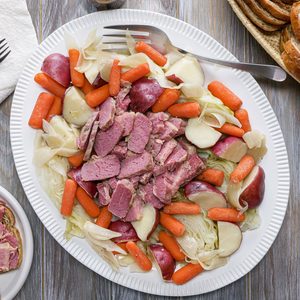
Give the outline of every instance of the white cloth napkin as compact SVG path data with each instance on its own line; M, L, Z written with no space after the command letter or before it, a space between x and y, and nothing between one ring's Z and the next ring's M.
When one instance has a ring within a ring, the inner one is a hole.
M0 64L0 103L8 97L13 92L19 76L28 58L37 45L37 40L35 31L32 22L30 14L29 14L25 0L0 0L0 40L5 38L11 51L7 58Z

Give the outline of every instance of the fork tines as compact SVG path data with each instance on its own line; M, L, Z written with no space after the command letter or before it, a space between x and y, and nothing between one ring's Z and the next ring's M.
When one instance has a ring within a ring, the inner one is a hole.
M0 63L10 54L11 50L9 50L9 47L5 39L1 39L3 40L0 40Z

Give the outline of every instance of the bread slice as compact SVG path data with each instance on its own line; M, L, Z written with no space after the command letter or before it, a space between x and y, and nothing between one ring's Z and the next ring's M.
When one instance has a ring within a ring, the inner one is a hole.
M283 2L287 4L294 4L292 3L297 2L300 0L280 0Z
M284 49L285 51L298 68L300 69L300 43L296 38L292 37L284 44Z
M297 39L300 41L300 2L295 2L292 7L290 16L291 18L291 23L293 31Z
M265 9L255 0L244 0L244 1L249 7L259 18L267 23L274 25L282 25L286 24L286 21L285 21L278 19L272 15Z
M290 24L284 28L281 32L280 41L280 46L279 44L280 49L280 53L282 53L284 50L284 43L285 43L289 40L290 40L293 35L292 29Z
M289 22L290 20L290 14L289 10L282 7L278 5L279 4L274 1L268 0L257 0L260 4L263 7L267 10L268 10L270 14L271 14L275 17L283 20Z
M284 63L287 68L296 78L300 80L300 69L298 68L297 67L294 62L285 51L281 54L281 57Z
M283 26L278 25L274 25L267 23L259 18L250 8L245 2L244 0L236 0L236 1L245 15L257 26L263 30L267 32L273 32L278 30Z

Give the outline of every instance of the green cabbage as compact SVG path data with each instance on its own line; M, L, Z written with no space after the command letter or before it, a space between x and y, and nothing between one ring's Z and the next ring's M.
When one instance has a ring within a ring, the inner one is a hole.
M245 219L244 221L240 223L240 229L244 232L248 230L252 230L257 229L260 225L260 217L257 209L249 209L244 213L245 215Z

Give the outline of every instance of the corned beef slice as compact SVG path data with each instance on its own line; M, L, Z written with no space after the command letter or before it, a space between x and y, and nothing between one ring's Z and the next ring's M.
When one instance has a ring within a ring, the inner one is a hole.
M115 102L116 101L112 98L110 97L100 106L99 115L99 128L103 130L105 130L110 127L113 123L116 109Z
M123 128L123 136L128 136L131 132L132 131L135 117L135 113L133 112L124 112L124 113L120 115L115 117L115 121L119 123Z
M144 203L141 196L139 195L135 195L131 206L125 218L124 217L124 221L130 222L138 220L142 217L142 212L144 205Z
M128 149L127 147L127 143L124 141L120 141L113 149L111 153L112 154L118 155L116 156L121 160L125 159Z
M113 177L118 175L120 171L120 162L116 155L107 155L106 157L100 158L102 157L97 157L85 163L82 167L81 172L82 180L85 181L101 180Z
M132 184L129 180L125 179L118 181L116 188L113 192L108 208L111 213L120 218L124 218L127 214L129 210L131 202L133 197L134 189Z
M174 195L171 183L168 180L165 175L166 175L166 173L159 176L154 179L153 192L153 193L159 200L165 204L169 204L171 201L172 196Z
M176 140L172 139L172 140L165 142L162 147L160 151L156 157L155 158L155 159L158 163L162 165L167 159L173 151L177 145L177 144Z
M169 119L169 122L173 124L173 125L177 127L178 130L176 134L176 137L184 134L185 133L185 129L187 125L187 122L180 118L175 118L173 117Z
M89 160L90 157L92 153L93 148L95 141L96 136L99 126L99 121L95 121L92 128L89 138L88 145L85 152L83 160L85 161Z
M96 137L96 138L94 146L95 151L99 157L103 157L110 153L117 144L121 138L122 137L123 129L121 125L116 121L115 121L111 127L110 127L105 131L99 131Z
M109 186L108 182L102 182L97 184L98 195L99 203L101 206L105 206L105 205L109 204L111 198L110 195L110 184Z
M142 153L144 150L149 140L150 135L152 128L151 121L144 114L138 113L137 113L135 117L133 128L129 136L128 147L128 149L136 153Z
M115 99L116 103L116 115L119 115L127 111L129 105L131 101L129 97L130 96L127 96L130 90L131 86L130 83L128 86L128 84L122 88L119 93L116 97Z
M153 157L156 157L160 151L162 146L164 142L164 141L161 140L156 138L156 137L151 134L149 140L148 145L147 143L146 149L149 153L150 152Z
M127 158L121 162L121 170L119 176L117 177L121 179L124 178L128 178L134 176L140 175L144 173L148 172L152 170L154 165L152 156L146 151L145 151L141 154L133 155Z
M114 190L116 188L118 180L114 177L111 178L107 180L109 181L107 181L111 189Z
M131 183L132 183L134 188L136 189L138 186L140 178L140 176L132 176L134 177L130 177L129 179Z
M158 134L158 136L161 140L165 140L166 141L170 140L176 136L179 129L174 125L171 122L167 121L165 122L164 123L164 127L162 131Z
M153 174L152 172L148 172L143 174L140 176L139 182L142 184L147 184L151 178Z
M153 193L153 183L149 183L144 186L140 186L140 193L144 201L145 202L150 204L155 208L161 209L164 205Z
M164 126L164 122L168 120L169 119L169 115L163 112L155 113L149 112L147 115L152 124L152 132L153 134L157 134L163 131Z

